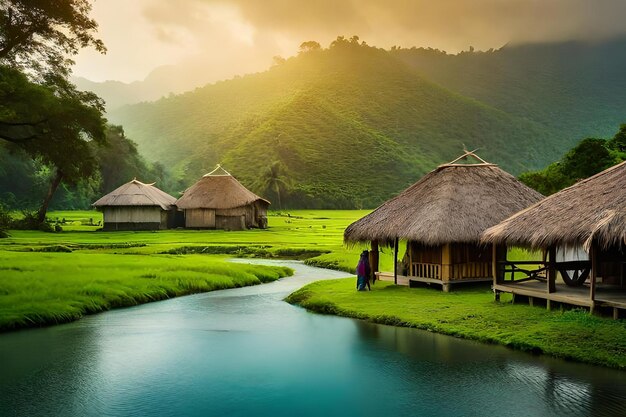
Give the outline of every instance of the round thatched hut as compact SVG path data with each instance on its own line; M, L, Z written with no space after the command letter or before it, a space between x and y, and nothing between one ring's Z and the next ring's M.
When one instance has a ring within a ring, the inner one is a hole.
M146 184L135 179L123 185L96 201L92 205L103 212L104 223L103 230L152 230L165 229L171 226L174 220L176 199L168 194L150 184Z
M176 202L177 208L184 210L186 228L203 228L233 230L241 230L254 227L267 228L267 210L270 202L256 195L246 188L230 174L219 166L213 171L205 175L197 182L186 190Z
M393 279L395 283L408 284L412 281L439 284L447 292L453 283L476 281L490 281L492 277L492 247L480 244L479 239L483 231L541 199L542 195L524 185L511 175L492 164L486 162L470 152L466 152L463 156L447 164L441 165L397 196L386 202L369 214L350 225L344 232L344 242L372 242L372 251L376 256L379 244L393 245L396 259L393 276L387 273L378 274L381 279ZM398 240L407 240L407 248L402 263L397 265ZM457 163L461 158L476 157L480 162L473 164ZM377 258L372 259L373 269L378 270Z
M616 315L618 309L626 309L626 295L624 291L626 283L626 162L617 165L550 196L488 229L483 233L483 242L501 246L519 246L542 250L548 253L548 259L536 262L545 265L548 277L530 276L537 279L505 281L504 271L501 267L493 283L495 292L505 291L548 300L548 307L551 301L561 302L594 308L599 305L613 307ZM589 254L588 261L560 261L557 255L558 250L563 248L582 248ZM564 282L557 284L557 271ZM513 260L507 264L516 264Z

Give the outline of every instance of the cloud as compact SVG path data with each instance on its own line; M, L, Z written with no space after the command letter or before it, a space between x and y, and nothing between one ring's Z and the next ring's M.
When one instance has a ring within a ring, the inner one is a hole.
M571 39L596 39L626 33L626 27L622 21L626 13L626 1L622 0L388 0L327 0L305 1L279 0L229 0L228 4L236 6L244 19L259 30L299 36L301 40L309 39L313 35L326 38L341 35L357 34L370 43L382 46L401 42L404 46L438 46L457 52L472 43L488 47L495 47L507 42L548 41ZM224 2L215 0L194 0L207 4L219 4Z
M397 45L406 47L417 46L433 47L451 52L465 50L471 45L478 49L497 48L506 43L514 43L571 40L596 40L626 33L623 19L626 14L626 0L305 0L132 0L100 0L94 4L94 16L100 24L100 33L109 50L106 58L90 52L78 56L77 73L97 79L141 79L159 65L185 63L197 67L197 72L206 71L205 82L267 68L273 55L293 55L302 41L315 40L326 46L339 35L349 36L356 35L370 44L385 48Z

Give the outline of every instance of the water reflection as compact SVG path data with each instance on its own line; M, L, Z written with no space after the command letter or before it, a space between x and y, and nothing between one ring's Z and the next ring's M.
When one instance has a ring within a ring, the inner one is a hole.
M332 416L405 415L624 415L626 394L623 373L559 361L416 330L376 325L354 320L311 314L280 301L296 287L320 277L320 271L297 264L298 276L263 286L196 295L97 315L69 325L0 335L0 415L109 415L113 416L152 415L273 415ZM342 276L336 272L322 271L326 277Z

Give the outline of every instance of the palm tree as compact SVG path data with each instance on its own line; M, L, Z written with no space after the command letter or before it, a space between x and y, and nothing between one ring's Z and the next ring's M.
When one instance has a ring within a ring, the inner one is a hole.
M285 174L286 174L286 166L280 161L274 161L269 167L259 178L257 184L258 189L266 191L271 190L276 194L278 202L278 206L282 211L281 194L281 190L283 191L289 187L289 181Z

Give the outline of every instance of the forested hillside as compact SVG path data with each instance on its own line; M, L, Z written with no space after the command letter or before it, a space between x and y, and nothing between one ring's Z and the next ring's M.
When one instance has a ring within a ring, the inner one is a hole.
M174 169L189 183L220 162L254 191L275 200L279 192L286 206L329 207L372 207L393 195L431 169L458 156L464 148L480 148L480 155L514 173L542 167L556 158L577 139L538 119L533 120L522 113L501 109L496 102L480 101L431 81L424 72L395 51L387 51L367 46L355 39L338 38L328 49L307 48L298 55L276 65L268 71L210 85L185 94L123 108L109 116L116 123L123 124L129 136L139 144L139 149L148 159L157 160Z
M568 140L571 147L582 138L590 136L601 137L612 135L620 124L626 120L626 37L612 40L588 43L576 42L506 46L498 50L485 52L465 52L455 55L450 55L440 51L420 48L402 49L394 48L391 52L393 56L416 69L425 77L463 95L475 99L513 115L531 120L556 131Z
M393 48L388 51L366 45L355 37L347 39L340 37L325 49L315 42L305 42L299 54L286 60L278 59L270 70L208 85L182 95L170 95L157 101L124 107L109 114L110 120L125 127L109 129L109 148L93 148L100 169L99 176L62 189L52 202L54 208L86 207L98 195L109 191L136 176L145 182L157 181L160 187L175 195L220 162L252 190L275 202L274 208L299 207L324 208L366 208L378 205L439 164L453 159L465 149L480 149L478 154L515 174L544 168L585 137L610 137L626 118L626 39L620 39L592 44L572 43L509 46L485 52L469 51L453 55L438 50L419 48ZM0 147L0 200L9 207L34 207L53 175L49 167L8 146ZM565 183L551 178L545 192Z

